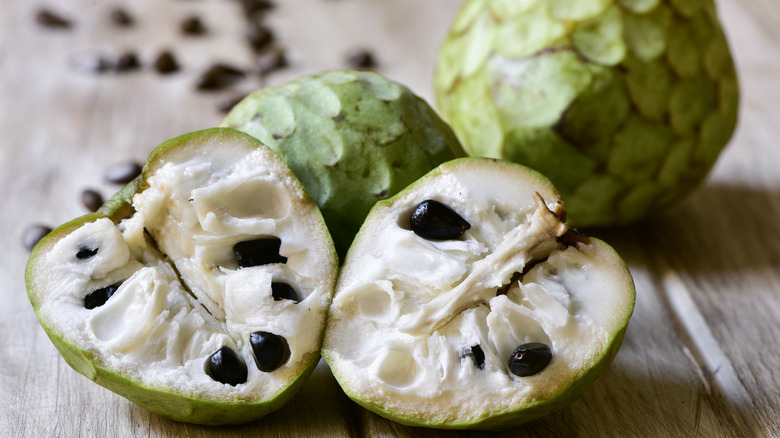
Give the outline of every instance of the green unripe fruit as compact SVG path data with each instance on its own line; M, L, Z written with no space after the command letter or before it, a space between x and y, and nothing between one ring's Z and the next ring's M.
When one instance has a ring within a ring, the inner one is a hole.
M693 190L705 177L736 128L739 88L730 52L712 0L578 0L469 0L463 5L440 49L436 74L436 99L445 120L449 121L469 154L509 159L534 168L551 178L567 203L570 224L582 226L627 223L641 218L651 211L671 205Z
M221 124L254 136L282 157L320 208L334 240L338 253L343 256L369 210L376 201L390 197L439 164L465 154L452 131L423 100L408 89L375 73L352 71L330 71L318 75L306 76L282 85L258 90L236 105Z

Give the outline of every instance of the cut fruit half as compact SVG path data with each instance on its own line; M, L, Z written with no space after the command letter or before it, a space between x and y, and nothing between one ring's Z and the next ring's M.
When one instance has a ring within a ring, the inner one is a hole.
M206 424L229 424L253 421L284 404L317 364L326 315L332 296L337 269L335 250L320 212L284 163L274 153L249 136L227 128L201 131L173 139L156 148L148 158L141 176L116 195L100 212L75 219L52 232L36 246L29 260L26 275L28 293L39 321L67 362L80 373L147 409L182 421Z
M466 158L445 163L391 199L379 202L371 211L346 257L329 314L322 354L347 395L370 410L403 424L441 428L501 429L529 421L571 402L608 366L618 349L634 306L635 292L632 278L622 259L603 241L578 235L563 222L564 209L557 191L545 177L525 167L492 159Z

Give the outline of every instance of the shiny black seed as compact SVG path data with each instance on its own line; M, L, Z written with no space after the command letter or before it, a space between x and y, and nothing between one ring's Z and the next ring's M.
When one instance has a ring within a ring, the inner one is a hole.
M84 300L84 304L86 309L93 309L100 306L104 305L107 301L118 289L120 285L119 284L115 284L102 288L98 289L92 292L86 296Z
M178 62L172 52L168 51L163 51L156 58L154 63L154 67L157 72L161 74L169 74L178 71L180 68Z
M420 203L412 212L410 218L410 223L412 231L419 236L427 239L440 240L446 240L459 238L467 230L471 228L470 224L451 208L440 202L433 200L427 200Z
M271 372L282 366L289 356L289 352L286 340L282 337L269 332L259 331L250 334L250 343L254 352L255 360L258 369L264 372Z
M22 243L25 248L31 251L39 241L53 230L48 226L39 224L35 224L27 227L24 231L22 235Z
M233 386L246 382L248 375L246 365L232 349L226 346L223 346L209 357L206 364L206 373L213 379L221 383Z
M281 239L274 237L270 237L240 242L234 245L233 249L237 259L238 265L241 268L277 263L286 263L288 259L280 254Z
M471 355L475 364L478 369L484 369L485 365L485 355L483 351L479 345L471 346Z
M206 28L198 16L190 16L185 19L181 24L181 30L184 34L189 35L202 35L206 33Z
M72 22L68 19L57 13L47 9L40 9L36 14L36 21L41 25L50 28L64 29L68 29L72 27Z
M112 183L123 184L130 182L142 172L142 165L136 162L123 162L112 166L107 169L104 175L105 180Z
M352 68L358 70L368 70L377 67L377 63L375 58L372 52L368 50L361 50L354 53L350 54L347 58L348 65Z
M131 27L135 22L134 17L125 10L118 7L111 10L110 14L110 18L113 23L118 26L123 27Z
M543 343L534 342L520 345L512 354L508 362L509 369L514 374L521 377L531 376L543 370L548 365L552 358L552 351L550 347Z
M286 283L282 282L272 282L271 289L272 287L272 295L275 301L279 301L283 299L291 300L297 303L299 302L297 293L294 288L290 285Z
M210 91L223 89L232 85L242 79L246 75L243 71L234 67L224 64L214 64L205 71L198 79L196 85L196 89L203 91Z
M81 199L83 204L89 211L94 212L98 210L103 204L104 200L101 194L95 190L91 189L85 189L81 195Z
M76 254L77 259L87 259L92 257L97 254L98 250L98 248L94 248L94 249L86 247L80 247Z
M246 37L250 47L252 48L254 52L259 53L269 46L274 40L274 35L269 28L261 24L253 24L248 27L246 34Z
M120 55L116 62L115 69L118 72L126 72L134 70L138 70L141 66L140 62L136 54L132 51L128 51Z

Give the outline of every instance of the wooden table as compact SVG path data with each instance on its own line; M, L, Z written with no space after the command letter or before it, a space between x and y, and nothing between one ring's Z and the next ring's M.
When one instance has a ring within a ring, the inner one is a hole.
M346 66L346 55L362 48L374 50L380 72L405 84L431 102L433 58L438 44L461 1L447 0L282 0L267 18L280 46L286 47L289 67L263 78L251 77L225 91L195 92L196 77L215 61L250 68L256 57L241 40L246 26L237 2L223 0L67 1L33 2L5 0L0 5L0 197L0 247L4 248L0 271L0 434L10 437L159 436L455 436L459 433L402 427L359 408L343 395L323 362L292 402L259 422L239 427L203 427L176 423L147 412L80 376L66 365L39 326L26 296L23 274L28 253L19 238L31 222L56 225L86 212L80 201L81 190L93 187L109 197L118 187L102 181L103 170L115 162L144 159L154 146L179 134L217 125L222 117L220 103L264 85L279 83L306 73ZM568 409L499 436L692 436L713 437L780 436L780 165L780 4L775 0L717 0L738 66L743 96L739 129L705 184L679 206L634 226L596 232L626 259L637 285L637 303L623 346L612 366ZM96 52L113 58L132 49L143 64L139 72L97 73L85 71L84 60ZM44 29L34 21L39 7L47 4L74 20L72 29ZM150 66L154 58L167 47L175 53L182 67L178 73L162 76ZM183 36L177 25L191 14L198 14L209 30L204 36ZM119 29L109 19L110 10L123 5L136 19L134 27Z

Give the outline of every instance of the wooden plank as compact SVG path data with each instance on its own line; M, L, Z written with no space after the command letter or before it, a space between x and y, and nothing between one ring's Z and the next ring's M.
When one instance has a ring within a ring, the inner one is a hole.
M242 42L242 17L235 2L221 0L185 1L136 1L123 4L138 19L136 28L118 31L106 19L113 3L71 0L51 4L76 20L70 31L42 30L33 22L38 3L2 2L0 9L0 187L7 188L0 202L0 245L7 250L0 267L0 332L5 335L0 347L0 436L19 437L56 436L425 436L776 436L780 435L778 382L780 290L780 176L776 143L780 135L780 38L780 10L774 0L717 1L739 67L743 99L739 131L707 182L683 204L641 224L598 233L625 257L637 282L638 303L616 362L574 404L558 413L506 433L454 432L404 427L367 412L347 399L323 363L291 403L260 421L246 426L211 428L176 423L150 413L88 381L66 366L36 321L26 297L22 275L27 255L18 240L25 226L36 221L55 225L86 212L78 200L81 189L93 186L108 196L119 187L102 182L101 172L111 163L128 159L142 160L155 145L178 134L216 125L222 117L216 106L224 99L322 69L345 67L345 56L359 48L375 49L380 71L430 100L434 51L460 1L436 0L292 0L281 3L268 19L280 42L287 47L291 67L267 78L254 77L225 92L197 93L192 89L199 73L216 60L249 69L255 58ZM135 49L146 66L139 73L96 75L72 68L74 56L97 52L113 55ZM178 74L162 77L148 67L163 48L174 48L184 68ZM188 14L199 13L211 30L207 38L184 38L175 26Z

